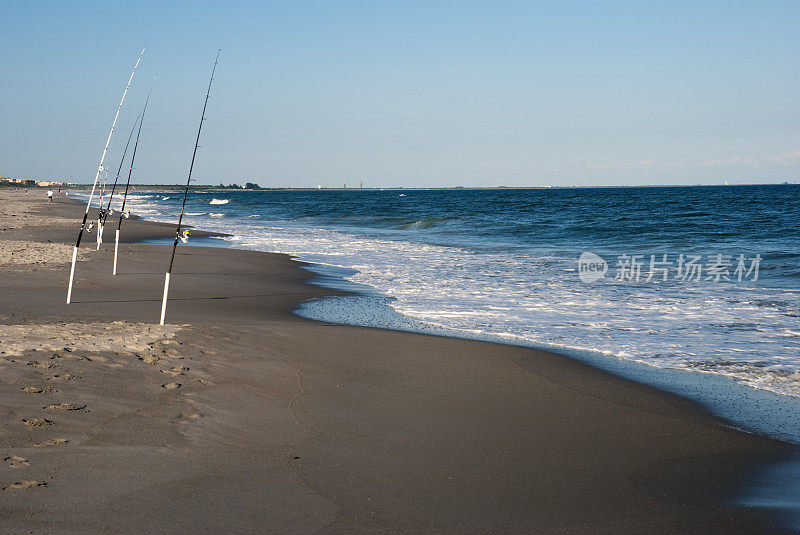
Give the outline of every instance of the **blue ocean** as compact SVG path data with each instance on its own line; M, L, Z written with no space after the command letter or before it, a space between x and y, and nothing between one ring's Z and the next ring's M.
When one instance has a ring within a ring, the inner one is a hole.
M714 386L715 396L741 398L742 392L792 402L782 410L795 410L800 392L800 184L739 186L404 190L191 191L188 197L186 223L232 235L223 240L232 247L288 253L315 265L319 273L344 279L392 313L382 314L366 302L331 301L304 306L303 314L361 324L405 328L525 344L577 355L603 367L682 371L692 384L735 385L733 393L721 394L722 387ZM127 200L133 213L152 220L176 221L183 192L136 191ZM765 425L768 432L797 440L800 432L795 420L779 416ZM588 267L578 262L582 257L596 260Z

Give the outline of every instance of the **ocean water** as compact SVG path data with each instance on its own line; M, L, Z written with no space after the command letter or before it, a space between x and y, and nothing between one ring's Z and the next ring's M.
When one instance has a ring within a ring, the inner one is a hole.
M340 270L341 276L381 296L394 311L418 324L534 345L643 363L652 366L727 377L742 385L783 396L800 397L800 185L707 187L400 190L229 191L189 192L186 223L231 234L227 239L233 247L290 253L306 261ZM148 220L176 221L183 192L135 192L127 202L132 211ZM578 261L585 252L597 255L592 266L601 271L580 271ZM604 277L589 283L587 275L602 273L602 261L608 266Z
M231 247L288 253L312 264L319 284L355 289L360 295L311 301L301 305L298 314L317 319L533 346L558 351L612 372L698 401L731 425L800 444L800 184L770 186L444 190L200 191L188 195L186 224L231 234L225 239L190 239L190 244L223 243ZM796 455L767 467L736 499L737 503L777 511L791 529L800 530L800 458ZM176 223L183 191L135 191L127 202L133 213L150 220Z

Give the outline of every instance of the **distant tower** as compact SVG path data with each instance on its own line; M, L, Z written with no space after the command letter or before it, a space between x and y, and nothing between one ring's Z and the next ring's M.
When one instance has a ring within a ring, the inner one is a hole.
M361 180L360 183L359 188L362 189L363 189L363 180Z
M347 187L347 183L345 178L343 185L343 189L344 188L346 189Z

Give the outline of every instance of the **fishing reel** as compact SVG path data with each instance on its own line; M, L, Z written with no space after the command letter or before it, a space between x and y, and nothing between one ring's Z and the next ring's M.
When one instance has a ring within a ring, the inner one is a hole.
M127 219L129 218L131 214L130 215L130 210L126 210L123 214L124 218Z
M91 233L94 227L94 222L92 221L91 220L86 230L87 233Z
M180 240L183 244L187 244L188 242L189 237L190 233L189 230L183 230L178 236Z

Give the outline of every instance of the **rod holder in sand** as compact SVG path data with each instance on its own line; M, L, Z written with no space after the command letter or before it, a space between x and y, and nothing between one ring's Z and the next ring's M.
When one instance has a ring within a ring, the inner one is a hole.
M73 283L76 262L78 251L78 247L74 246L71 265L71 269L70 273L68 291L66 301L67 304L70 304L71 300L71 295Z
M100 251L99 250L103 240L102 238L103 234L103 230L104 226L102 220L102 215L98 220L97 239L97 243L96 250Z
M113 269L113 275L117 275L117 262L118 254L119 238L119 234L120 232L118 228L115 232L115 246L114 250Z
M164 325L166 308L168 296L170 278L170 274L168 271L165 275L164 291L163 293L161 313L160 320L160 325Z

